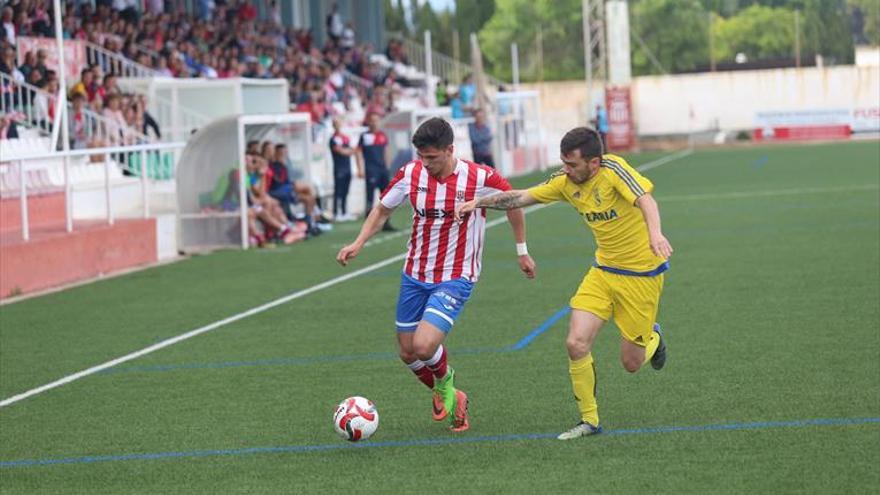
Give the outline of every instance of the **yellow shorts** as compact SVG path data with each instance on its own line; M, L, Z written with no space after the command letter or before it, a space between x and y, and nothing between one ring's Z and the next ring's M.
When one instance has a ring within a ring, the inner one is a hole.
M585 276L576 293L570 300L570 306L574 309L587 311L606 321L612 317L626 340L643 347L647 344L655 323L664 281L664 274L648 277L621 275L604 271L593 266Z

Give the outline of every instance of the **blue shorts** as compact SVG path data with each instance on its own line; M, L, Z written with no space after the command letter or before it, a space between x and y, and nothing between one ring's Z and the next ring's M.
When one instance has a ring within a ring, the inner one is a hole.
M464 278L440 283L430 283L420 282L402 272L400 290L396 313L396 326L398 332L414 332L422 319L429 322L445 333L449 332L465 303L469 299L474 284Z

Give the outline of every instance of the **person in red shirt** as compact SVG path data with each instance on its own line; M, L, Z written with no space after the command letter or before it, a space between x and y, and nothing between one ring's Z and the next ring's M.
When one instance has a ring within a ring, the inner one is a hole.
M310 113L311 117L312 123L319 124L327 117L327 109L325 104L321 98L322 94L321 90L312 88L309 92L309 100L296 106L298 111Z
M244 1L239 8L238 13L239 19L246 22L255 20L257 16L257 10L254 6L250 1Z

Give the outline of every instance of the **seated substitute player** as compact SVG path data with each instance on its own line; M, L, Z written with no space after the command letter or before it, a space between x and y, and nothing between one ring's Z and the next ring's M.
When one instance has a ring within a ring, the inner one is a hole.
M455 204L511 189L507 181L491 168L454 157L453 130L444 119L433 118L423 122L411 138L419 158L400 168L365 221L355 241L339 250L337 261L344 266L360 252L367 240L381 229L395 208L405 201L410 203L414 211L407 255L403 270L396 314L396 323L400 357L421 382L433 390L433 417L437 422L450 415L452 432L469 429L467 394L454 388L454 371L447 363L447 352L442 344L470 295L480 273L486 216L484 209L465 216L460 223L454 220ZM524 215L521 209L513 209L507 213L516 241L520 268L528 278L534 278L535 264L527 252Z
M566 344L570 360L569 371L581 419L575 427L559 435L561 441L601 432L595 393L595 372L591 350L594 339L605 322L612 316L621 332L621 362L628 372L637 372L647 360L657 371L665 365L666 347L660 326L655 322L664 278L673 249L662 233L658 205L651 195L653 184L635 170L622 157L602 153L601 136L592 128L580 127L567 132L561 142L562 171L555 174L545 183L526 190L514 190L466 202L456 207L456 217L465 216L477 208L507 209L564 200L572 205L592 231L597 243L594 266L590 268L570 302L572 310Z

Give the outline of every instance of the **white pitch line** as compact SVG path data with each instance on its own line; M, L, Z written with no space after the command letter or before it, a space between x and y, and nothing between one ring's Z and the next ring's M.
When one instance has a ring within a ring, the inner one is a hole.
M693 153L693 148L688 148L678 152L665 156L636 168L640 172L649 170L653 169L670 162L687 156Z
M25 399L132 360L243 319L263 312L291 301L352 279L404 259L407 253L401 253L348 274L340 276L308 288L301 290L259 306L174 337L162 341L137 351L69 375L47 384L35 388L0 401L0 408L10 405ZM672 159L668 156L642 166L637 170L644 170L648 168L654 168L656 162L662 161L661 165L686 155L678 156ZM506 221L506 215L486 223L486 228L494 227ZM543 208L548 205L541 204L525 208L523 213L528 213Z
M796 195L849 192L868 191L876 190L880 189L880 185L876 184L862 184L860 185L836 186L817 188L797 188L770 190L740 191L721 193L698 194L658 197L657 200L664 203L669 202L699 201L733 199Z
M406 253L403 253L386 259L345 275L340 276L311 287L290 294L270 302L174 337L162 341L137 351L64 377L55 381L27 391L0 401L0 407L4 407L32 396L74 381L84 377L137 358L218 328L265 311L299 298L349 280L403 259Z

